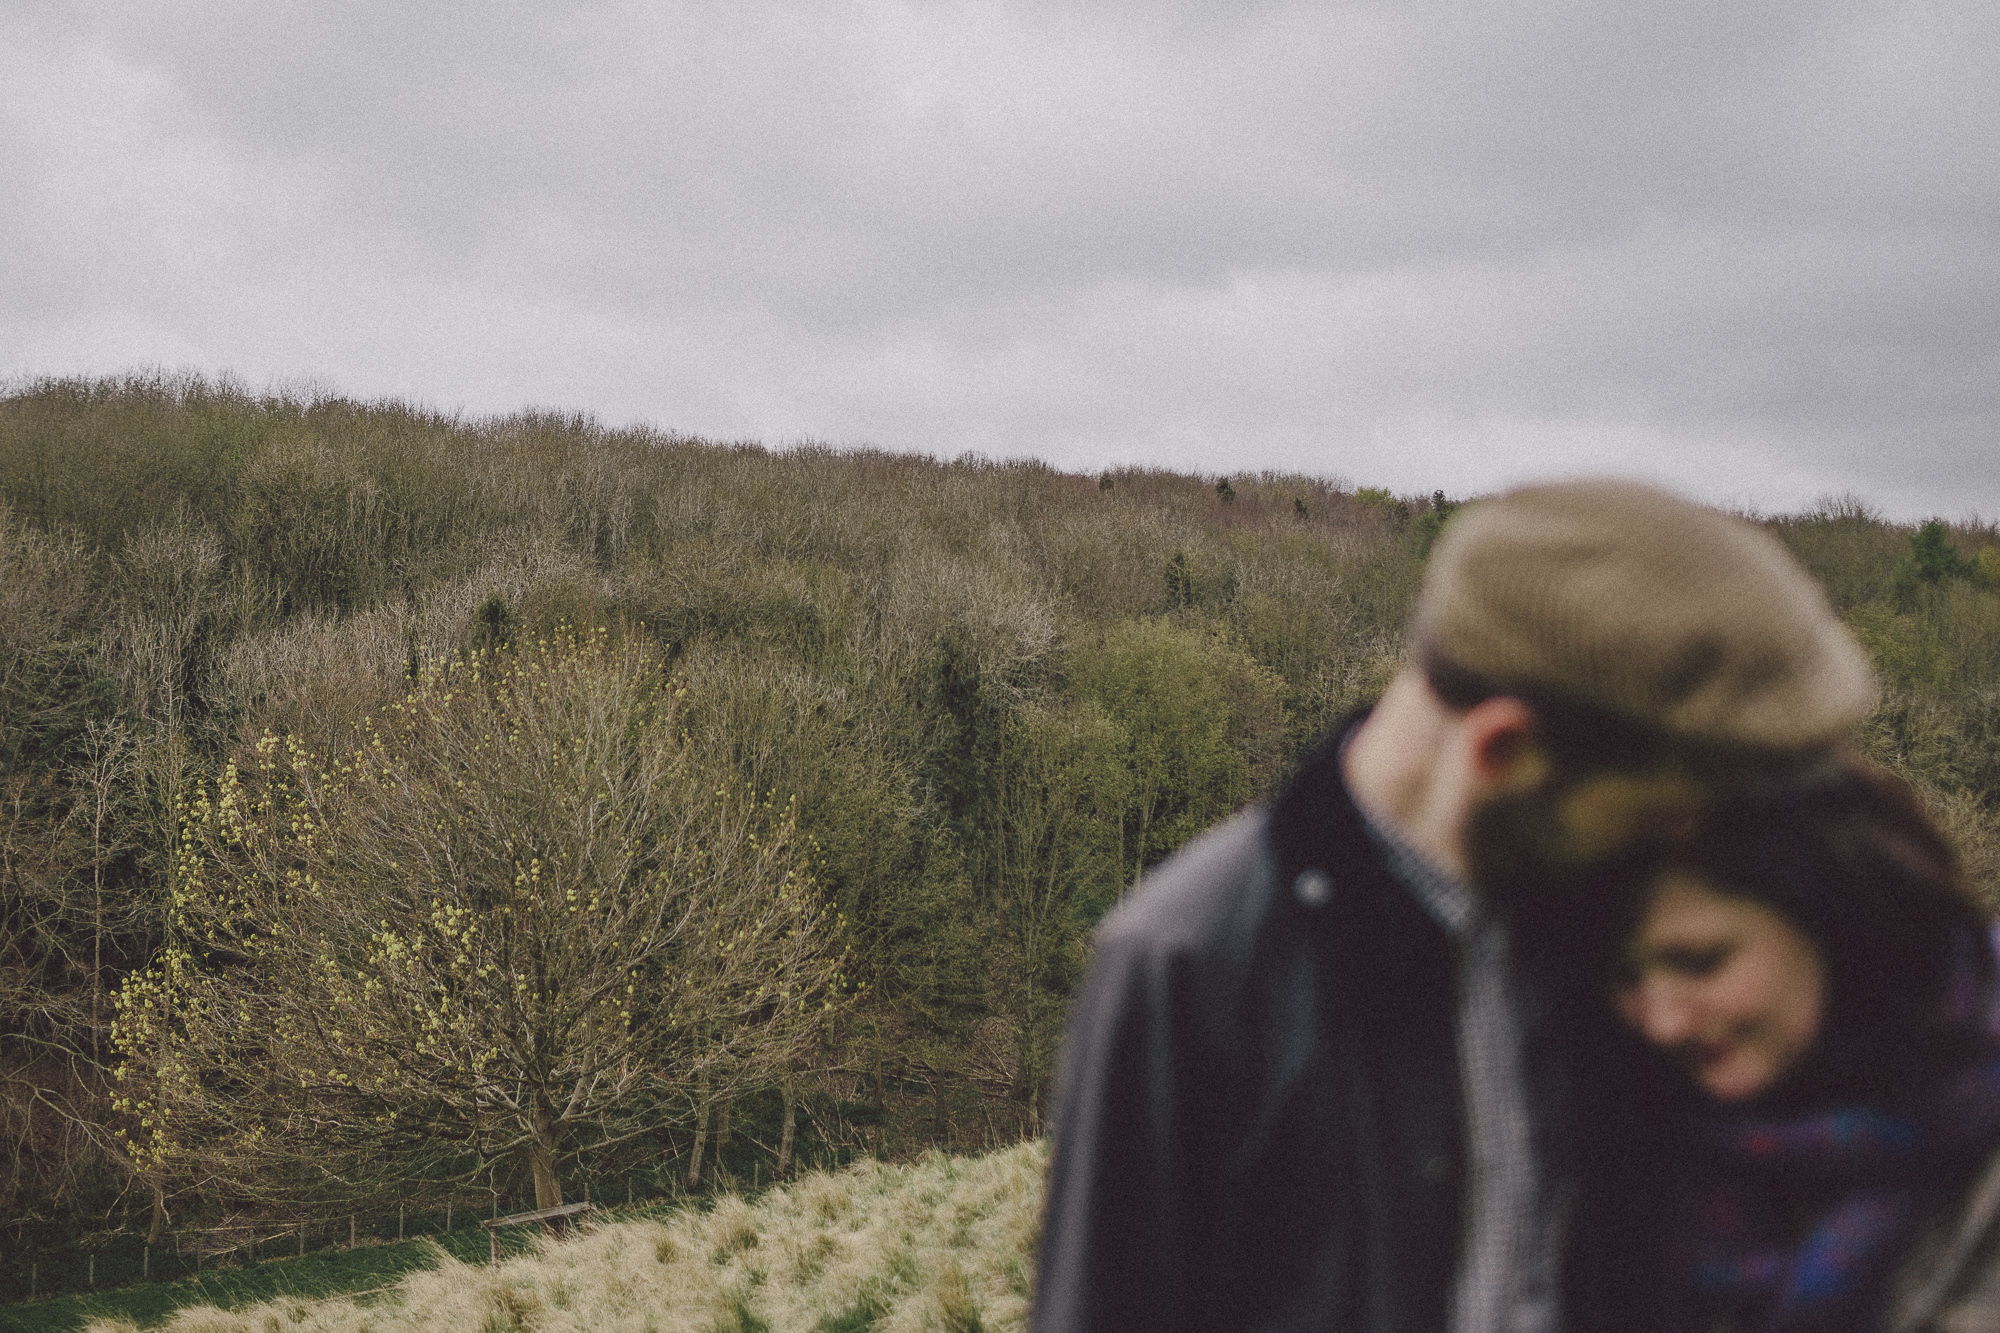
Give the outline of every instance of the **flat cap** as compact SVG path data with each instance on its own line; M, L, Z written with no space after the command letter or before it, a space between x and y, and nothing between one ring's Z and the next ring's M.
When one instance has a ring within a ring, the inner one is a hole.
M1879 693L1868 658L1831 609L1821 589L1773 536L1747 522L1642 484L1606 480L1535 486L1471 504L1448 523L1433 553L1412 621L1418 648L1503 688L1532 689L1597 705L1679 737L1720 747L1792 752L1838 742L1874 708Z

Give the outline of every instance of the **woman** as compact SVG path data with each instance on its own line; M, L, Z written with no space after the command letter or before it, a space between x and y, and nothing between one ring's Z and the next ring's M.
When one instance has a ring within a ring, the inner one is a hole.
M1607 970L1612 1005L1585 1064L1579 1203L1568 1293L1577 1328L1670 1333L1793 1333L1806 1330L2000 1330L2000 1040L1995 1040L1995 959L1986 919L1963 889L1951 849L1900 782L1854 765L1807 798L1726 809L1599 918L1595 1004L1601 1016Z

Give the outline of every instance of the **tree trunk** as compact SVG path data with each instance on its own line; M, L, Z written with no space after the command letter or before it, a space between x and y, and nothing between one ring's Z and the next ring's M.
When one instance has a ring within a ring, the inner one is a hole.
M781 1084L783 1111L781 1133L774 1179L783 1179L788 1175L791 1165L796 1123L796 1093L794 1081L788 1070Z
M91 1012L90 1016L91 1052L93 1063L101 1062L101 1024L102 970L103 902L100 864L97 869L97 882L95 887L93 908L94 924L91 984ZM93 856L100 855L94 848Z
M933 1070L932 1083L932 1095L934 1115L934 1133L942 1137L948 1154L951 1150L951 1126L946 1101L946 1075L943 1067Z
M1141 815L1134 860L1134 874L1131 887L1136 887L1142 878L1144 873L1146 852L1149 839L1150 824L1154 801L1149 794L1142 804Z
M162 1188L155 1184L152 1190L151 1220L146 1245L153 1247L159 1247L163 1241L165 1228L168 1220Z
M706 1097L707 1080L704 1074L700 1086L701 1101L698 1109L696 1129L686 1180L686 1188L691 1192L700 1189L703 1159L707 1144L707 1134L711 1109Z
M538 1104L535 1109L534 1136L530 1146L530 1163L538 1211L559 1207L563 1202L558 1166L559 1130L546 1104ZM558 1234L564 1230L561 1219L549 1223L549 1229Z

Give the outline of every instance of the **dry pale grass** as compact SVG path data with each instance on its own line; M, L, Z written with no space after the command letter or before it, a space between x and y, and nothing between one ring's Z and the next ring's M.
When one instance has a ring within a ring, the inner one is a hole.
M809 1175L752 1203L728 1196L707 1211L685 1210L658 1220L609 1221L494 1267L465 1265L439 1253L439 1264L372 1296L305 1301L288 1299L230 1310L186 1307L163 1326L171 1333L500 1333L510 1330L646 1330L650 1333L974 1333L1024 1328L1045 1158L1044 1145L1031 1142L971 1160L934 1154L907 1168L865 1162L838 1173ZM84 1333L129 1333L130 1323L99 1320Z
M1957 848L1967 881L1988 909L2000 911L2000 815L1989 808L1976 793L1963 790L1948 793L1920 781L1918 788L1932 817Z

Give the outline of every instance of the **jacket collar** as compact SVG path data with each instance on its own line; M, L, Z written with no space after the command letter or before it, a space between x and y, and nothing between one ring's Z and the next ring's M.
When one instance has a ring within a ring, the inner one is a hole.
M1333 876L1337 884L1355 863L1355 851L1371 845L1364 818L1346 787L1340 759L1346 743L1369 714L1366 708L1346 715L1301 766L1273 802L1273 830L1282 870L1288 883L1311 869Z
M1284 893L1302 910L1333 966L1338 990L1367 1011L1408 998L1413 990L1450 996L1455 974L1455 948L1444 929L1390 871L1381 850L1347 788L1339 759L1347 739L1368 714L1362 709L1343 718L1277 797L1272 807L1272 835Z

